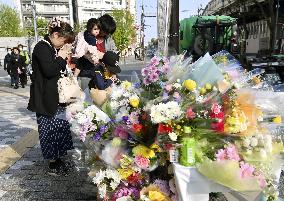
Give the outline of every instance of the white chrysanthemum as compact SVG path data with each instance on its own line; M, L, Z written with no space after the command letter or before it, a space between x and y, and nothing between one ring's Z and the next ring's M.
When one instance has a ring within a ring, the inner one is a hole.
M123 88L117 87L115 88L113 88L111 95L111 99L116 100L123 96L123 95L125 91Z
M177 89L183 88L181 87L183 86L179 83L175 83L174 85L173 83L173 87Z
M98 186L98 190L100 195L100 198L104 198L106 194L107 190L107 188L106 184L101 184L103 185Z
M145 195L141 195L140 198L142 201L152 201Z
M258 141L257 138L253 137L250 139L250 144L253 148L254 147L258 145Z
M169 137L172 141L176 141L177 139L177 134L175 132L171 132L167 135L169 135Z
M152 120L154 124L155 123L167 122L167 121L178 118L182 113L181 109L178 103L174 101L169 101L171 102L164 103L160 103L157 105L153 105L150 110L151 121Z
M129 196L125 196L121 197L115 200L118 201L133 201L133 199Z
M84 124L89 121L89 120L85 114L83 113L79 113L74 117L76 118L78 123L80 124Z
M105 176L105 172L101 170L100 171L96 173L96 175L93 179L93 183L99 185L101 182L102 184L102 180L103 181Z
M248 148L249 146L250 148L250 138L245 138L242 143L243 143L243 146Z

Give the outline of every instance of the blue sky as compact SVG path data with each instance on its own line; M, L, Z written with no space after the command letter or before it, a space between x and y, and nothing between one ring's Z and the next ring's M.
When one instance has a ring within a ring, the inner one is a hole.
M197 11L201 4L203 8L204 8L210 0L179 0L179 14L180 20L184 18L190 17L190 15L194 15L197 14ZM150 26L146 26L145 33L145 44L153 38L157 38L157 19L155 18L145 18L145 24ZM157 0L144 0L144 8L145 13L149 12L150 13L156 13L157 11ZM137 22L139 26L140 24L141 8L142 2L143 0L137 0L136 6L137 8Z
M13 6L13 1L11 0L0 0L0 3L9 4L7 5Z
M204 8L210 0L179 0L180 19L181 19L197 14L197 11L201 4L203 8ZM145 33L145 44L153 38L157 38L157 19L155 18L145 18L145 24L150 26L146 26ZM156 15L157 9L157 0L144 0L144 7L145 13L155 13ZM137 0L136 6L137 8L137 25L140 25L140 21L141 11L142 0ZM0 0L0 3L4 3L9 5L13 5L13 1L11 0Z

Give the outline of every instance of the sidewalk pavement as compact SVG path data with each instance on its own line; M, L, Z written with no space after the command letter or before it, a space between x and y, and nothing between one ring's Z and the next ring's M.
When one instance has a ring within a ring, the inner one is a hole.
M68 201L77 200L96 200L96 189L87 175L89 171L86 167L86 162L82 160L81 150L83 150L83 145L74 135L74 145L76 149L70 153L66 160L68 160L75 166L69 176L53 177L46 174L47 168L47 162L43 160L38 140L38 136L35 115L26 109L29 96L29 87L16 89L11 88L9 82L9 78L4 76L0 78L0 111L1 115L0 120L0 201L4 201L51 200L64 200Z

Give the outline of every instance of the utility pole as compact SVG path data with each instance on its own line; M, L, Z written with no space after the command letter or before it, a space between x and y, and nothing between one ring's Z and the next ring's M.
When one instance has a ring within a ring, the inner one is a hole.
M37 43L38 42L38 38L37 25L37 20L36 9L35 0L31 0L32 12L33 12L34 26L35 41Z
M171 4L171 0L158 0L157 5L158 3L157 10L158 18L157 16L158 40L158 49L159 53L161 53L165 56L167 56L168 52L168 42L170 18L170 14L171 8L170 10Z
M142 60L144 61L145 55L144 38L145 40L145 21L144 16L145 18L144 10L144 6L143 2L144 4L143 0L142 0L142 4L141 19L140 35L141 52L141 54L140 55Z
M277 0L276 7L276 14L275 27L274 38L273 45L274 43L273 49L273 53L277 53L276 52L278 48L278 46L276 49L277 42L276 44L277 39L278 25L279 11L280 3L279 5L279 0Z
M145 18L148 17L156 17L156 15L154 14L148 13L148 15L146 15L147 13L145 15L144 5L144 1L142 0L142 4L141 9L142 7L141 16L141 20L140 33L141 55L141 59L144 60L145 56L145 41L144 43L145 39Z
M172 0L171 14L170 23L169 40L169 49L170 51L172 47L175 50L176 54L179 54L179 0Z

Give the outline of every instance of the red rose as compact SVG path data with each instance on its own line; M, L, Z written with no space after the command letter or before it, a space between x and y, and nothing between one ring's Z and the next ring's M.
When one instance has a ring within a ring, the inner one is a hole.
M137 133L141 131L142 129L142 125L140 124L134 124L133 127L134 131Z
M158 127L158 133L160 134L169 133L173 131L172 127L165 125L160 123Z

